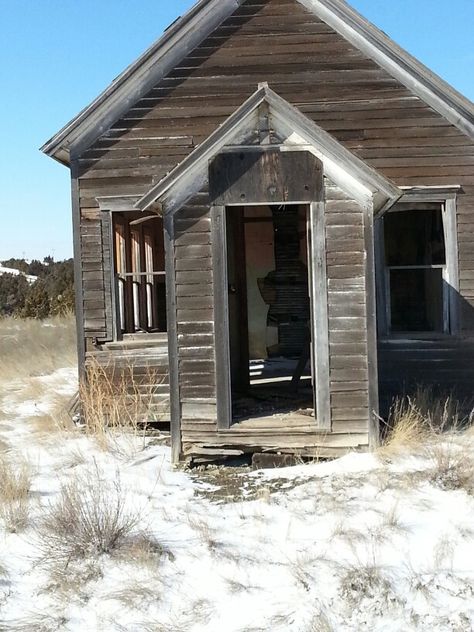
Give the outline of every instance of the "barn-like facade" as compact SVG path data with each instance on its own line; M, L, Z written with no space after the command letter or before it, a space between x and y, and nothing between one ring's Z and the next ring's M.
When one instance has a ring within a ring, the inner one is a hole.
M126 369L153 404L153 418L170 423L174 461L261 452L326 456L374 447L379 441L379 422L394 396L426 384L440 392L455 390L459 398L471 398L474 370L474 106L340 0L201 0L92 103L41 149L71 168L80 371L93 361L115 374Z

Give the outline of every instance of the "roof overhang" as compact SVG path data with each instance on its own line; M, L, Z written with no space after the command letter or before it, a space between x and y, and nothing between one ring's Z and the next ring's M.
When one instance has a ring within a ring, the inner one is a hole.
M159 40L112 82L104 92L46 143L40 150L65 164L89 147L141 98L172 70L242 4L244 0L200 0L194 7L168 29ZM469 137L474 139L474 104L396 44L386 35L349 6L344 0L296 0L378 64Z
M242 4L245 0L200 0L186 13L172 24L156 42L128 67L91 103L39 149L67 166L72 158L88 148L143 96L152 89L169 73L216 28Z
M207 184L209 162L220 152L249 146L253 149L265 150L265 145L255 145L255 130L259 128L260 106L265 105L265 111L271 130L280 140L278 147L281 151L310 151L323 162L324 175L365 206L373 208L374 212L380 214L392 206L402 196L402 191L386 178L349 151L333 137L272 90L265 84L261 84L254 94L184 160L135 204L135 209L142 211L152 209L163 214L172 213L181 207Z

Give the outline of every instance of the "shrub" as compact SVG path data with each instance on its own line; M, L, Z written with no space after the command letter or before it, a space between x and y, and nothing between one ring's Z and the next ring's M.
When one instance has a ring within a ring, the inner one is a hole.
M50 298L45 283L42 279L38 279L30 288L25 300L24 306L20 313L21 317L25 318L46 319L50 314Z
M77 476L70 482L62 486L58 501L47 508L39 526L40 547L48 561L63 562L66 566L73 560L84 559L114 552L128 545L131 537L136 532L139 521L138 515L129 511L126 505L126 497L123 492L119 477L111 484L101 479L100 474L96 472L95 478L90 475Z
M29 283L23 275L15 275L6 273L4 274L0 274L0 316L7 316L19 314L24 309L25 301L29 291Z

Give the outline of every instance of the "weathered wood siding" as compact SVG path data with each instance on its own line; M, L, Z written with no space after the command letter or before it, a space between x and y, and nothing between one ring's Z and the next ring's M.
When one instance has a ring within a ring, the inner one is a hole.
M79 158L79 179L83 260L98 269L84 269L84 297L86 336L108 336L106 318L106 297L100 277L103 267L97 196L144 193L187 155L255 91L258 82L267 81L273 89L321 126L357 155L399 185L462 185L464 193L458 198L458 223L460 290L462 301L461 326L464 335L473 335L474 329L474 143L402 85L294 0L249 0L217 29L172 72ZM194 396L199 393L212 397L212 385L205 376L211 362L208 357L196 358L185 361L183 367L201 369L203 384L186 384L186 391ZM200 278L205 286L210 274L208 270L184 269L178 272L184 287L197 285ZM183 296L180 309L183 316L197 297L203 303L205 297ZM210 326L205 318L194 335L211 335ZM445 343L453 353L464 343L452 338ZM196 265L193 251L189 249L186 266ZM204 357L210 353L209 346L198 344ZM182 326L180 336L190 335L191 328ZM390 357L384 354L380 361L391 362ZM208 244L196 244L192 248L205 248ZM203 212L198 221L208 221ZM199 239L207 239L204 230Z
M283 423L275 418L273 425L269 422L235 424L228 430L217 430L216 377L211 244L213 236L207 195L203 192L175 215L176 305L177 309L181 424L183 451L186 455L199 455L221 449L237 449L243 451L269 449L308 454L335 454L342 449L368 446L369 413L366 268L367 261L364 228L364 209L330 182L325 181L325 194L327 285L330 355L330 398L332 423L331 434L317 432L315 421L296 419Z
M215 431L217 427L216 412L216 386L213 293L214 292L212 267L211 222L208 194L204 191L192 200L174 216L175 243L176 305L179 365L179 390L181 413L181 428L184 437L190 428L197 430L211 427Z
M95 374L94 379L106 380L104 393L110 392L114 387L121 396L126 393L131 397L131 411L146 412L148 421L170 422L170 395L167 344L165 340L151 343L148 347L144 344L140 344L138 348L126 343L115 343L111 345L105 345L99 349L87 352L86 357L86 367L90 368Z
M98 212L82 209L80 225L81 235L83 300L84 328L86 337L110 340L112 336L112 329L111 278L111 249L108 217Z
M364 210L356 201L352 200L341 190L326 181L325 193L326 245L328 295L330 387L332 426L333 431L342 430L356 432L368 432L369 406L369 391L367 323L367 285L366 281L367 249L371 244L365 245L364 220Z

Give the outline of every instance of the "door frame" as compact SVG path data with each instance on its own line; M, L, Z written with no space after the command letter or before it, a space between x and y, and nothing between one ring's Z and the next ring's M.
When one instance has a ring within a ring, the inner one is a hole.
M308 272L311 319L311 362L313 374L313 397L315 404L316 417L315 430L326 433L331 431L328 302L328 290L327 286L324 187L322 181L317 199L311 202L273 201L264 205L284 204L289 205L298 204L307 206L308 230ZM249 200L245 204L211 205L212 254L213 264L216 382L217 426L221 430L229 429L232 425L232 395L228 296L226 214L234 207L257 206Z

